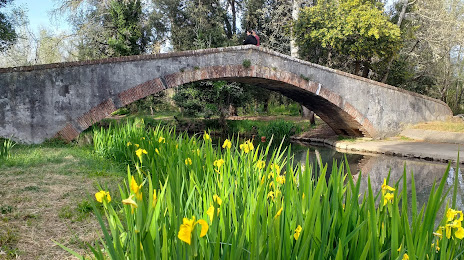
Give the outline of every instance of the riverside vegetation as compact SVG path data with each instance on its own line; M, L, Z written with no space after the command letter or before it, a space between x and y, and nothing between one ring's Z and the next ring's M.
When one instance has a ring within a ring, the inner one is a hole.
M342 163L327 176L326 166L305 164L293 166L290 149L254 146L251 141L240 142L233 139L214 144L208 133L192 137L182 134L176 135L174 130L159 127L146 131L143 121L124 126L94 131L94 145L97 153L129 164L126 181L119 186L120 199L103 187L96 191L95 214L102 228L103 236L101 241L89 246L95 259L188 259L193 258L210 259L262 259L460 259L464 250L463 243L464 231L461 225L464 213L456 210L457 182L452 192L452 200L448 202L445 198L450 191L443 189L449 172L445 172L441 181L432 187L427 204L419 208L416 199L414 175L407 175L405 171L401 180L389 187L389 176L381 187L371 187L370 179L367 194L360 194L360 179L354 180L348 166ZM446 213L442 219L438 219L439 211L444 209ZM409 195L406 179L410 179L411 186ZM79 257L71 248L62 247ZM103 206L103 216L98 209L99 205Z

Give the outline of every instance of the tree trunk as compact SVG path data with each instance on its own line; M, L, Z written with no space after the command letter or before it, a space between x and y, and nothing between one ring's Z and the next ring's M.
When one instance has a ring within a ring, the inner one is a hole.
M361 62L357 60L355 62L355 68L354 75L358 75L360 70L360 66Z
M397 25L400 29L401 28L402 20L404 19L406 12L407 7L409 3L408 4L408 0L402 0L403 4L398 20ZM391 66L393 62L394 58L395 55L392 55L389 59L387 66L387 69L384 76L381 81L381 82L386 83L387 79L388 79L389 73L391 69Z
M298 46L297 48L295 37L293 32L293 28L292 27L291 36L290 47L291 57L298 57ZM292 17L293 21L296 21L298 18L299 14L300 4L301 0L293 0L292 3Z
M229 116L237 116L237 111L236 107L232 104L230 104L229 107L228 112Z
M363 70L362 77L367 78L368 78L369 73L370 69L370 62L368 61L364 61L363 64Z
M236 21L236 0L231 0L231 4L232 18L232 24L233 34L235 35L237 31L236 28L237 30Z

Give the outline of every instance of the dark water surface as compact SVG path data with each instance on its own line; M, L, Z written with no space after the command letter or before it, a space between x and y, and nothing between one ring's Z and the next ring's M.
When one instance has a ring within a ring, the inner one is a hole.
M291 145L294 156L294 163L305 163L308 150L309 152L309 160L313 165L317 164L316 157L316 153L319 153L323 164L328 164L328 173L331 173L332 164L335 160L339 166L344 160L345 155L352 174L356 179L361 177L361 193L367 192L368 178L369 175L374 193L379 191L384 179L387 177L390 170L390 186L393 186L402 177L405 166L408 176L408 190L411 186L410 181L410 173L413 172L415 181L418 206L420 207L427 202L434 181L440 182L449 164L398 157L374 154L370 155L366 155L350 153L341 153L332 148L323 146L315 146L307 144L297 143L292 143ZM464 192L464 183L461 169L458 169L458 180L457 209L464 210L463 198ZM454 174L456 166L454 163L450 168L450 172L444 189L453 188L454 182ZM453 190L446 196L451 199ZM402 181L399 186L402 187Z

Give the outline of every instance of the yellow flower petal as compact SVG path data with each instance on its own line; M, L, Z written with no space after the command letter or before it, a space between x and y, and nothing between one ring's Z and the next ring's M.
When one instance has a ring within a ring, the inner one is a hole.
M95 192L95 197L98 202L102 203L103 201L104 195L105 197L105 193L104 191L100 191L96 193Z
M226 162L222 159L218 159L220 160L216 160L213 162L213 166L215 166L219 168Z
M165 143L165 138L163 137L159 137L158 142L161 143Z
M139 191L140 187L139 185L138 187L138 185L133 175L132 175L131 179L130 188L132 192L136 194Z
M181 224L180 229L178 233L178 238L186 243L190 245L191 243L191 236L192 230L189 226L185 224Z
M295 230L294 236L295 240L298 240L299 237L302 230L302 229L301 225L298 225L298 226Z
M230 149L232 144L230 140L228 139L226 139L223 144L222 147L222 148L226 149L224 148Z
M192 161L191 158L186 158L185 161L185 163L187 166L192 165Z
M256 165L257 168L261 170L261 169L265 168L265 163L266 165L265 161L261 160L259 160Z
M284 207L281 207L274 217L274 219L275 219L281 215L283 208Z
M384 206L388 203L386 202L392 201L394 197L394 194L392 193L386 193L384 196Z
M206 141L210 140L210 136L208 133L207 134L205 130L204 132L203 139Z
M138 206L136 202L132 199L134 196L132 193L129 197L129 198L122 200L122 203L125 205L130 205L134 210L134 208L138 208Z
M274 192L272 191L270 191L267 196L267 198L275 199L274 198Z
M222 203L222 200L218 195L214 194L213 197L213 201L214 201L219 205L223 204Z
M384 179L384 181L381 187L382 191L382 192L384 195L386 191L395 191L395 189L391 187L386 184L386 179Z
M206 213L208 216L210 220L210 222L212 222L214 217L214 207L212 204L208 209Z
M456 231L455 232L455 237L459 239L463 239L464 237L464 229L462 227L458 227Z
M409 257L407 253L406 252L403 256L402 260L409 260Z
M201 225L201 230L200 237L204 237L206 234L209 228L209 227L206 221L202 219L199 219L196 223L197 225L197 223Z

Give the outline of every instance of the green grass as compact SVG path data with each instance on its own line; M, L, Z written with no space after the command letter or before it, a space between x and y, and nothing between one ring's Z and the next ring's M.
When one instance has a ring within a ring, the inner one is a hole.
M82 241L93 244L101 232L95 229L97 222L93 217L92 196L91 192L98 187L102 186L114 193L114 200L121 200L117 193L117 184L126 173L126 165L108 159L95 154L92 147L83 147L55 141L49 141L41 145L15 145L11 150L11 157L0 161L0 188L0 196L2 200L0 204L0 250L7 254L0 255L0 259L14 259L18 257L26 259L63 259L68 258L60 248L44 246L42 241L57 240L69 245L73 245L68 238L73 237L73 241ZM76 247L82 253L86 252L80 247Z
M437 218L440 207L456 208L457 183L454 187L452 202L444 201L450 191L444 189L449 171L449 167L440 182L433 185L427 204L418 209L414 176L404 171L402 179L388 187L389 176L382 187L373 187L368 176L368 193L360 194L361 179L354 180L347 164L342 163L333 167L330 174L326 172L327 165L311 165L307 159L306 164L293 166L290 149L258 147L232 140L230 148L220 143L213 143L207 135L190 137L176 134L173 130L160 127L146 131L142 121L118 128L103 129L94 133L95 148L98 153L118 160L130 162L133 167L128 169L127 179L120 187L120 200L111 193L111 202L105 194L98 206L103 206L104 215L98 209L94 211L103 231L102 243L91 247L95 259L223 259L401 259L407 254L410 259L459 259L464 251L464 244L458 237L458 226L453 227L450 236L436 237L437 223L441 226L449 225L451 218L446 216L441 220ZM123 198L126 204L122 211L118 208ZM462 218L462 212L451 219ZM440 252L435 246L440 241ZM407 186L408 180L411 184L411 190ZM106 192L104 187L97 191Z
M7 160L0 164L0 169L13 168L18 169L18 174L23 174L27 173L29 169L40 167L45 167L48 165L55 165L55 172L65 175L79 174L83 172L88 172L92 175L99 176L103 172L107 175L115 174L117 175L121 175L121 170L125 167L117 163L95 155L91 147L79 147L71 145L55 144L46 144L44 145L17 145L12 151L13 156Z

